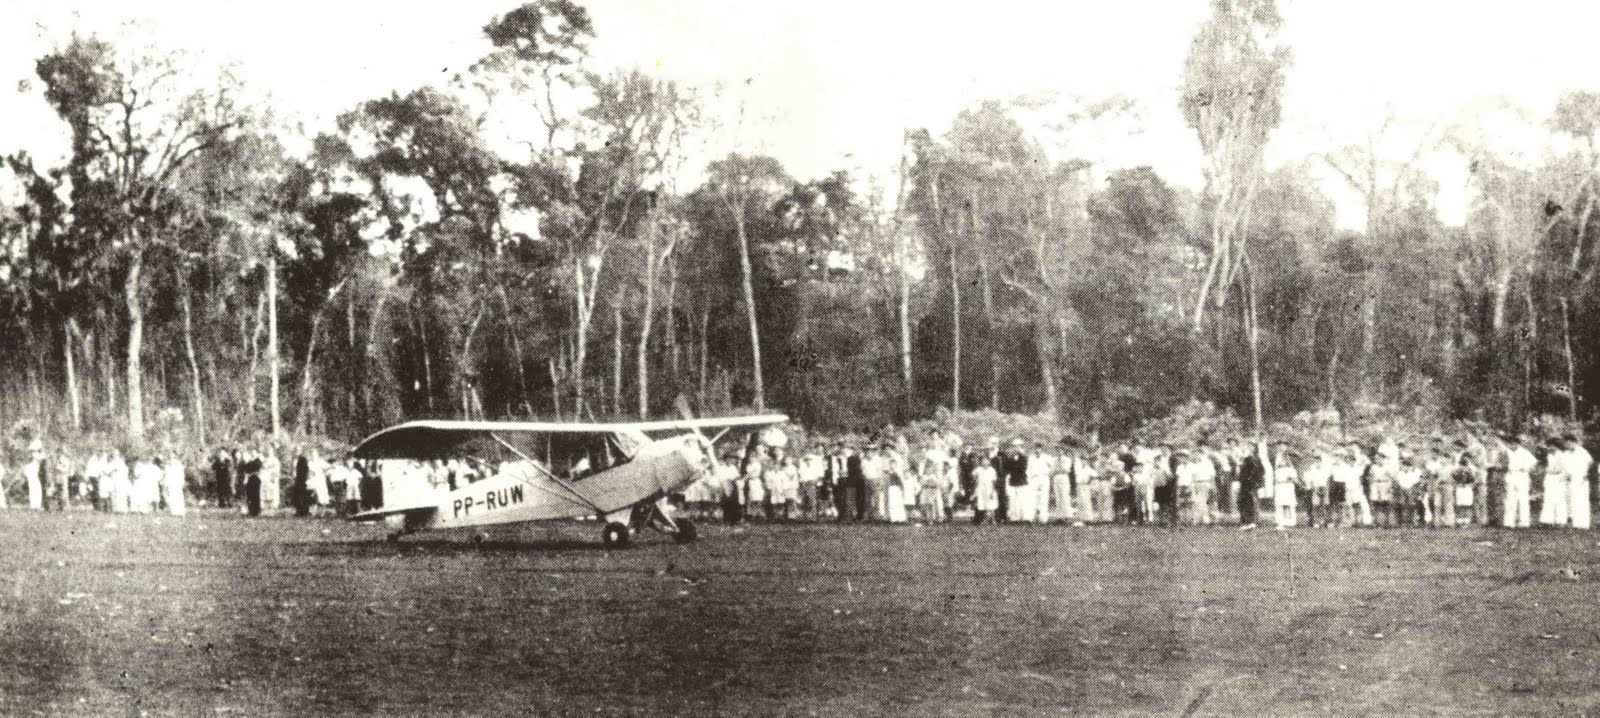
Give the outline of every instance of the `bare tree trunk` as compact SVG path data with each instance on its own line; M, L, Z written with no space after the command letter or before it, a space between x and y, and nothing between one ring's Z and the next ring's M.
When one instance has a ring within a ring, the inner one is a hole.
M74 322L70 318L63 323L63 341L64 365L71 412L73 430L78 433L82 428L82 410L73 349L73 339L76 332Z
M202 447L206 445L206 420L200 368L193 338L192 300L187 287L181 294L181 306L183 313L183 326L186 357L191 373L191 400L193 420L196 430L196 437Z
M1569 299L1563 296L1560 300L1563 325L1563 340L1567 379L1567 391L1569 418L1572 422L1577 422L1579 417L1578 408L1578 388L1576 382L1575 362L1572 344Z
M1043 321L1038 321L1035 327L1035 341L1041 367L1041 376L1046 396L1046 407L1052 416L1059 422L1061 415L1055 372L1056 368L1055 356L1051 350L1051 338Z
M576 341L571 379L574 387L574 414L580 421L585 409L585 377L587 353L587 342L591 314L586 307L592 303L585 299L585 286L582 262L575 257L574 262L575 281L577 290L576 297Z
M423 383L426 404L430 414L435 410L434 397L434 385L432 380L431 363L431 348L425 318L419 317L413 306L409 312L413 324L418 332L421 343L421 355L424 372Z
M248 334L248 340L247 345L250 358L250 369L247 379L246 404L248 417L252 427L256 422L257 384L256 384L260 366L260 340L265 327L266 298L264 292L258 299L253 326Z
M912 363L911 320L909 315L911 294L910 289L910 282L906 269L903 265L905 253L902 253L902 266L897 269L900 281L899 304L901 372L903 390L908 410L912 409L913 384Z
M999 359L997 347L999 338L995 320L992 283L987 259L980 256L979 265L983 305L989 353L990 385L990 408L999 410Z
M962 353L961 291L957 271L956 253L953 246L949 253L949 264L952 299L952 338L953 358L952 381L952 411L959 412L961 407Z
M613 302L612 306L613 338L611 412L613 416L621 416L623 363L623 345L622 336L623 332L622 313L620 305Z
M735 211L734 216L736 232L739 241L742 289L747 311L752 355L752 375L755 409L762 412L765 408L764 388L757 313L753 288L753 272L750 256L748 239L742 211Z
M463 406L463 418L470 420L474 418L472 406L472 401L476 394L475 382L473 378L474 370L472 356L472 345L477 331L483 318L486 308L485 303L480 300L474 317L463 340L461 352L457 364L457 370ZM476 418L482 418L481 414Z
M533 412L533 403L530 386L527 380L524 365L524 354L513 321L513 310L503 284L497 284L497 294L501 302L505 313L504 320L506 333L512 345L518 388L525 412L531 416Z
M1245 272L1248 310L1248 338L1251 368L1252 406L1257 437L1264 436L1264 423L1260 371L1258 319L1256 282L1254 272L1247 254L1243 260L1243 268Z
M697 393L701 410L704 411L707 399L707 379L708 365L710 306L702 307L699 325L699 335L700 345L699 356L698 389Z
M315 364L315 353L328 306L332 303L334 296L340 292L348 280L341 280L329 293L327 298L314 316L308 340L307 349L303 366L300 396L296 424L298 433L304 434L309 428L308 420L313 404L313 371Z
M649 408L649 392L648 349L654 311L654 292L647 285L645 300L645 306L641 321L638 340L636 346L636 370L637 416L642 419L647 416Z
M135 441L142 439L144 431L142 392L142 367L141 360L143 335L142 288L142 254L137 252L131 257L124 283L124 299L129 317L128 353L126 361L126 383L128 399L128 437Z
M268 366L270 375L269 384L269 408L271 431L274 440L280 439L281 433L280 376L281 370L279 348L277 301L277 260L275 251L268 250L267 255L267 266L268 342Z
M670 349L670 362L673 386L681 390L682 382L682 350L678 335L677 324L677 297L678 275L676 258L668 258L669 279L667 296L665 325L666 339Z
M1529 411L1532 406L1532 393L1534 369L1534 364L1539 344L1539 331L1537 310L1533 296L1533 288L1530 281L1524 293L1525 307L1527 311L1527 335L1523 353L1523 412Z
M1369 268L1362 276L1362 296L1360 306L1363 330L1361 348L1359 385L1361 398L1370 401L1377 395L1373 374L1372 360L1375 354L1375 345L1377 333L1376 281L1373 275L1374 270Z
M551 397L556 419L559 422L562 418L562 407L559 389L561 381L554 358L547 360L552 386Z

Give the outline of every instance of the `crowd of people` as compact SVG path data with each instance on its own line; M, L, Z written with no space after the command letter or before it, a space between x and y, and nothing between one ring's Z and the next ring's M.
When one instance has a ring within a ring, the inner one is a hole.
M242 445L219 448L203 460L186 464L175 451L126 452L119 449L95 450L83 456L65 448L50 453L40 439L29 441L25 459L10 466L0 461L0 508L11 507L10 494L18 496L18 508L46 511L89 509L111 513L166 513L182 517L194 505L232 510L248 516L295 515L345 515L384 507L386 493L392 500L409 501L455 489L458 485L483 478L494 469L476 461L330 461L312 451L290 452L270 445L260 448ZM293 456L286 463L280 456Z
M858 443L818 440L794 457L784 446L751 445L725 456L720 470L685 491L684 505L703 517L719 516L727 521L829 519L844 521L1020 523L1237 524L1246 530L1267 523L1275 527L1496 525L1518 528L1540 525L1591 528L1595 464L1576 436L1567 435L1541 443L1510 433L1485 440L1433 438L1410 442L1385 439L1369 446L1354 442L1297 448L1285 443L1230 441L1189 447L1128 445L1096 447L990 438L971 449L957 436L933 433L914 449L906 438Z
M1540 525L1592 528L1595 463L1575 435L1538 442L1509 432L1483 441L1475 437L1296 446L1235 440L1184 447L1131 444L1095 447L991 438L974 446L951 434L930 433L915 447L904 437L867 442L818 439L791 455L787 440L768 442L756 437L678 497L689 512L733 522L799 520L1012 523L1236 524L1247 529L1267 522L1274 527L1495 525L1518 528ZM275 448L219 448L199 471L191 471L175 452L95 451L77 461L64 450L52 455L35 439L25 461L9 470L0 464L0 485L17 488L31 510L61 510L77 505L107 512L184 514L191 502L251 515L353 513L435 496L505 469L471 460L405 461L330 461L310 452L299 452L286 467ZM7 506L7 492L0 489L0 507Z

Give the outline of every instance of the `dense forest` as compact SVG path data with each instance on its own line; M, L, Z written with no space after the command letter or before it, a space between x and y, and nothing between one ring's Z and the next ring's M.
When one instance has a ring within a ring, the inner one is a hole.
M898 169L879 177L793 178L777 159L742 150L708 162L692 151L697 137L726 131L706 109L709 94L637 71L594 68L586 48L601 28L572 0L537 0L485 21L486 55L448 81L359 103L326 132L307 138L228 73L197 79L181 51L79 34L36 61L37 84L70 137L70 155L57 167L19 151L0 162L1 422L61 436L75 431L134 442L160 431L206 445L263 434L349 440L401 419L427 417L594 419L673 416L679 395L703 413L780 409L813 430L844 431L922 420L942 408L1053 416L1063 430L1115 438L1197 400L1232 409L1251 424L1311 411L1386 406L1517 428L1546 415L1593 424L1600 334L1594 330L1600 93L1570 91L1551 108L1504 108L1440 121L1409 161L1382 150L1390 124L1372 128L1369 141L1278 166L1265 161L1293 60L1273 0L1218 1L1174 75L1182 85L1182 111L1205 157L1203 190L1175 186L1147 167L1105 168L1083 159L1053 160L1031 118L1047 113L1054 128L1107 123L1140 110L1124 97L1050 104L1027 98L985 100L956 115L945 133L907 127ZM1447 226L1434 203L1438 188L1416 159L1426 150L1456 152L1471 165L1466 222ZM1495 150L1493 113L1528 117L1548 137L1543 157L1505 157ZM1342 231L1315 169L1333 168L1363 200L1364 229ZM485 123L512 110L541 128L520 158L490 149Z

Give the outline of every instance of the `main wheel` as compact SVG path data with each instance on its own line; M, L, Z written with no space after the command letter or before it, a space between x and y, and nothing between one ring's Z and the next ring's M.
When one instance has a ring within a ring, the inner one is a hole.
M623 548L629 546L631 539L631 530L624 524L616 522L606 524L603 533L603 544L609 548Z
M675 520L678 529L674 535L674 540L680 544L685 544L692 543L697 540L697 529L694 523L690 520L686 518L679 518Z

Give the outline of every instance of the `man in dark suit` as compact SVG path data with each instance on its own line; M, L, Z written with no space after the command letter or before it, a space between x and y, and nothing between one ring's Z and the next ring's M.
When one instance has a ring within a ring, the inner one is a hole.
M213 488L219 508L231 508L233 504L233 462L229 453L224 450L219 450L212 460L213 478Z
M1238 480L1239 482L1238 507L1241 528L1247 529L1254 528L1258 520L1259 500L1258 493L1265 483L1267 474L1261 456L1265 451L1265 447L1247 443L1241 451L1245 454L1239 460Z
M849 515L853 521L862 521L866 519L869 511L866 476L863 467L864 453L869 450L869 445L864 443L855 449L851 450L845 460L845 481L844 492L847 496Z
M998 514L1005 517L1007 521L1011 520L1010 512L1013 501L1007 499L1007 495L1030 490L1027 477L1028 459L1024 442L1019 438L1012 441L1008 452L999 458L1000 468L997 472L1000 476L1001 490Z
M847 448L843 441L826 452L826 464L823 481L829 492L835 508L836 520L843 522L852 520L853 516L847 484Z

